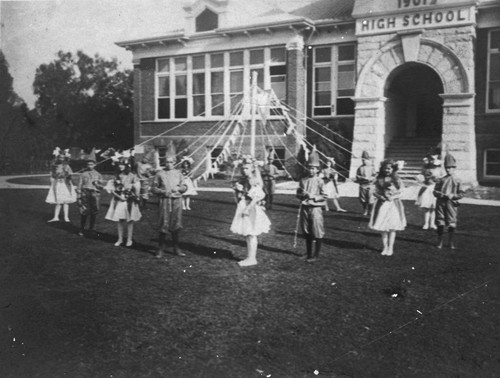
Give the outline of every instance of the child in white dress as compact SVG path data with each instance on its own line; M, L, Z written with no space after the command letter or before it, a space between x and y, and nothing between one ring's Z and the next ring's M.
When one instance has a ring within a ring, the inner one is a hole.
M263 233L269 232L271 223L264 210L261 201L265 198L265 194L262 188L263 184L259 170L254 162L246 159L241 166L241 171L243 176L234 186L238 202L234 218L230 229L233 233L245 236L247 247L247 258L237 263L242 267L247 266L256 265L257 261L256 257L258 244L257 236Z
M404 188L402 181L399 177L396 172L398 168L397 163L390 160L386 160L381 163L379 172L375 182L375 189L373 194L376 200L374 205L369 224L370 228L381 232L383 245L382 255L389 256L393 254L393 247L396 236L396 232L404 230L406 226L406 219L403 204L400 197Z
M53 153L55 158L51 167L51 185L46 200L47 203L55 205L54 217L47 222L54 222L59 221L60 210L63 209L64 217L64 222L70 222L68 214L69 212L69 203L75 203L77 199L76 191L72 181L72 170L69 165L69 150L61 150L57 146Z

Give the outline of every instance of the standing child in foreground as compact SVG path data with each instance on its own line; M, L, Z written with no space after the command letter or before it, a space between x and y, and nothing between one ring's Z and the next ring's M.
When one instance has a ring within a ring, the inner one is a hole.
M183 194L183 210L191 210L190 203L191 197L198 194L194 185L193 181L191 177L192 172L191 167L194 161L191 157L184 157L181 161L181 172L184 178L185 186L186 184L187 190Z
M355 182L359 184L359 199L362 205L363 209L363 215L370 216L372 204L372 184L374 180L376 172L372 164L371 159L367 151L363 151L362 156L362 165L357 169L356 174Z
M131 172L130 162L127 156L115 156L114 160L117 166L117 171L114 179L109 181L105 188L112 196L109 208L107 213L105 219L117 222L118 239L114 246L119 246L123 243L125 224L127 229L127 237L126 246L129 247L133 245L133 233L134 223L142 218L139 207L140 182L136 175Z
M460 180L455 176L456 162L455 158L450 154L446 154L444 162L444 166L446 171L446 175L438 180L434 189L434 194L437 198L436 203L436 221L438 237L438 241L437 248L443 248L443 242L444 226L448 227L449 241L449 247L454 250L456 247L453 241L454 232L457 225L458 208L459 204L458 201L464 197L464 192L462 188Z
M92 234L95 224L96 216L100 209L100 192L103 187L103 178L101 174L95 170L96 162L90 158L87 162L87 169L80 176L77 188L78 198L78 205L80 213L80 229L78 235L83 236L86 222L88 217L90 217L89 222L89 230Z
M234 186L238 202L235 214L230 229L233 233L246 236L247 256L244 260L237 262L242 267L256 265L257 261L256 259L258 244L257 236L263 233L269 232L271 223L264 210L261 205L262 200L266 197L262 188L263 184L257 164L253 159L246 157L241 164L241 169L242 177Z
M317 152L313 149L308 161L308 177L301 179L297 193L297 198L301 200L300 211L300 222L302 231L306 241L306 262L314 262L319 256L323 238L325 233L324 228L324 220L322 210L325 205L327 195L325 191L325 185L322 179L318 176L320 164ZM314 256L312 251L313 247L313 242L315 242L315 247Z
M167 233L171 234L173 253L182 257L186 254L180 249L179 240L179 234L183 227L182 220L182 195L186 192L187 188L184 177L180 171L175 168L175 154L171 150L167 155L165 162L165 169L157 172L153 180L151 191L159 197L159 248L156 257L162 260L167 247Z
M441 177L441 171L440 167L441 163L437 155L429 155L424 158L424 167L420 175L419 175L422 186L419 191L415 204L425 210L423 230L436 229L435 220L435 215L436 199L434 195L434 189L436 181Z
M59 218L61 207L63 208L64 220L66 222L70 222L68 214L69 212L69 204L76 202L77 198L75 189L72 180L72 170L69 164L69 159L70 155L68 150L61 151L57 146L53 152L54 160L51 166L51 183L49 192L46 198L46 202L55 205L54 217L47 222L54 222L59 221Z
M380 231L382 236L383 248L382 255L389 256L393 255L393 248L396 236L396 232L404 230L406 226L406 219L402 202L400 196L404 188L402 181L397 174L398 164L391 160L386 160L381 163L379 173L375 182L375 189L373 194L376 200L375 204L373 208L369 224L369 228Z
M334 158L329 158L326 162L326 166L322 169L320 174L325 184L325 192L327 193L327 197L325 209L327 211L329 211L328 203L328 199L332 199L334 205L337 212L346 212L346 210L341 207L338 200L339 196L338 187L338 171L334 168L335 162Z

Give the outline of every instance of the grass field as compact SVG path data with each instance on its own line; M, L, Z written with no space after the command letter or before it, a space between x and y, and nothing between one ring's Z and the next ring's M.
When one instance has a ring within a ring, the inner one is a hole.
M231 193L200 192L185 215L181 243L187 257L168 255L165 262L152 257L157 241L155 203L150 203L136 229L133 248L115 247L116 225L103 219L107 206L102 207L97 226L99 236L84 238L77 236L78 213L75 205L70 208L71 223L47 223L54 209L44 202L45 190L0 190L0 376L5 377L415 377L500 377L500 286L499 277L500 211L493 207L461 205L456 239L458 250L436 250L434 232L421 230L422 215L411 202L405 202L409 227L397 237L394 257L380 256L380 235L367 229L367 220L361 216L359 203L353 198L343 198L341 203L350 213L325 213L326 235L321 258L314 264L303 263L304 243L299 237L297 247L293 247L298 201L292 196L278 195L275 208L269 213L273 230L259 239L258 266L241 269L236 262L245 256L245 240L228 232L235 207ZM102 204L110 203L105 195Z

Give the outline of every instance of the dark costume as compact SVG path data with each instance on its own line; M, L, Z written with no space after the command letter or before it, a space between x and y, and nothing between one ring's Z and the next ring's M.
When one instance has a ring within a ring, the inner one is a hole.
M263 181L263 188L265 195L265 203L266 209L272 209L273 199L276 184L275 183L276 178L278 175L278 170L276 166L270 162L262 167L261 174Z
M182 227L182 195L187 189L182 173L178 170L173 169L171 170L163 170L158 172L153 179L151 192L159 196L159 229L160 251L163 251L166 245L166 233L170 232L172 236L173 248L176 254L181 255L178 245L178 235Z
M356 173L356 177L355 181L359 184L359 199L363 207L365 215L369 215L370 211L371 204L373 203L372 192L372 184L375 178L376 173L374 167L370 163L370 158L368 154L365 150L362 155L363 163L357 170Z
M436 226L443 226L456 228L458 212L458 201L464 197L464 192L461 186L461 183L459 179L453 175L447 175L439 179L438 179L434 189L434 194L437 198L436 203Z
M324 228L324 220L322 210L326 203L326 195L324 181L317 175L310 177L305 177L300 181L296 196L301 200L300 215L300 220L301 228L306 240L307 261L313 261L318 256L321 248L322 239L325 233ZM319 158L313 150L307 166L319 168ZM312 251L312 245L315 240L316 244L315 253L313 258Z
M83 234L87 218L90 217L90 221L89 230L92 231L95 224L96 216L100 209L100 196L103 186L102 184L103 178L101 174L95 170L87 170L80 175L79 181L77 186L78 202L79 211L81 216L80 225L80 234Z

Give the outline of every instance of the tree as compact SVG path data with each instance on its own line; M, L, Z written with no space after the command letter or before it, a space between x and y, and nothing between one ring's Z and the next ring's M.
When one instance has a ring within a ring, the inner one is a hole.
M50 63L41 65L36 71L34 83L34 94L38 97L36 104L44 128L49 134L55 145L66 148L71 147L80 147L86 149L94 147L104 148L111 147L118 149L130 148L133 144L132 87L132 75L130 70L121 70L116 59L107 60L96 54L93 58L79 51L74 55L69 52L58 51L57 59Z
M1 160L0 169L7 171L7 166L16 169L24 169L26 161L33 158L39 158L41 150L46 144L46 138L42 135L38 129L28 122L28 109L24 101L17 95L13 89L13 79L9 72L9 66L2 52L0 50L0 162Z

